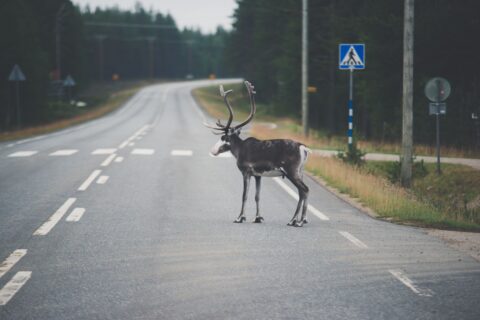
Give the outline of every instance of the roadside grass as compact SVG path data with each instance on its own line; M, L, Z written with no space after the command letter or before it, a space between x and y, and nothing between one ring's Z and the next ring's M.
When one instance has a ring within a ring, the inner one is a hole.
M320 130L310 129L308 138L303 137L303 130L299 120L288 117L278 117L270 113L269 114L270 106L263 104L257 102L257 112L250 132L255 136L262 136L266 139L271 138L287 138L299 141L308 145L309 147L329 150L346 151L347 141L346 135L344 136L332 135ZM193 95L210 116L216 119L228 119L228 112L223 100L220 96L218 86L208 86L193 90ZM244 119L248 116L250 109L248 96L242 83L227 85L224 90L231 89L235 91L228 97L233 108L235 121L240 121ZM357 145L362 152L373 153L401 154L401 143L396 143L373 141L369 141L358 138ZM480 158L480 150L470 149L464 149L442 146L440 152L443 157L476 158ZM421 156L435 156L436 152L435 146L415 144L414 154ZM273 129L269 126L261 122L268 122L275 123L277 127Z
M53 120L47 123L30 127L10 131L0 132L0 141L5 141L22 139L37 135L45 134L62 129L101 117L115 110L122 105L140 89L149 83L145 81L137 81L133 82L129 82L116 85L108 84L92 84L90 88L80 95L79 99L87 102L87 107L80 108L66 103L51 102L49 105L49 111Z
M415 185L411 190L407 190L392 182L388 179L389 173L387 168L396 164L384 162L369 162L363 167L349 165L334 157L323 157L313 156L308 162L306 167L308 171L321 178L329 185L335 188L342 193L346 193L375 212L378 216L395 222L410 224L425 227L433 227L443 229L451 229L475 231L480 231L480 173L467 167L459 165L449 165L449 173L435 178L434 166L427 165L428 174L415 178ZM459 207L452 208L450 200L446 199L449 195L454 198L461 195L458 189L451 189L445 194L445 187L457 182L453 177L460 172L473 174L468 188L471 210L465 215ZM434 189L430 186L434 183L444 187Z
M443 165L443 174L438 177L435 173L435 164L416 163L414 167L414 186L408 190L401 187L398 183L398 179L400 167L399 162L379 162L369 161L363 166L352 166L335 157L323 157L312 155L305 166L308 171L339 191L348 195L375 212L379 217L394 222L424 227L459 230L480 231L480 171L462 165ZM296 140L306 144L312 148L344 150L346 143L345 139L326 135L314 130L310 131L308 139L302 135L301 126L294 120L287 118L278 118L262 113L257 118L249 134L260 139L285 138ZM194 95L206 111L213 117L227 119L227 109L219 96L217 86L194 90ZM361 151L399 153L399 146L359 141ZM230 99L235 112L239 113L242 118L249 114L248 97L244 95ZM461 151L444 149L441 154L446 153L451 156L461 156L466 154ZM261 121L273 122L278 126L273 129ZM421 149L430 154L427 147L416 147L417 155ZM238 100L243 98L247 103Z

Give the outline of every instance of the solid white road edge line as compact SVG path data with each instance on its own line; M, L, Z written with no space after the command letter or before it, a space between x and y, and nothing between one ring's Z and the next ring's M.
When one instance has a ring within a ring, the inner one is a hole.
M84 182L78 189L78 191L85 191L89 186L97 177L101 172L101 170L96 170L92 172L92 173Z
M66 201L48 220L33 233L34 237L36 235L44 235L48 234L69 209L73 204L76 200L76 198L70 198L66 200Z
M27 251L27 249L17 249L2 263L0 265L0 278L8 272L22 257L26 255Z
M6 305L9 301L22 287L31 277L32 271L21 271L16 273L14 277L0 290L0 306Z
M112 154L102 162L101 166L105 166L104 167L109 165L114 159L116 156L115 152L114 154Z
M430 297L433 295L433 291L432 291L428 289L423 289L416 286L412 280L408 278L402 270L397 269L389 270L389 272L397 279L419 296Z
M297 193L278 177L274 177L273 180L278 184L291 196L298 201L299 198ZM331 219L314 207L312 205L308 204L307 209L308 207L308 212L309 211L320 219L324 221L327 221Z
M82 217L85 212L85 208L75 208L72 212L66 219L66 221L73 222L78 222Z
M354 244L358 247L364 249L368 249L368 246L358 239L348 232L344 231L338 231L339 233Z

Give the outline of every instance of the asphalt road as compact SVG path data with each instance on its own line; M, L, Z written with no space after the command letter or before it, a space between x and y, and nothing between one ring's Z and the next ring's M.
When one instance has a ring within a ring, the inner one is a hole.
M218 138L202 125L203 117L190 94L190 88L208 83L204 81L156 85L142 90L117 112L89 123L45 136L0 145L0 319L341 319L480 319L480 264L471 258L446 246L438 239L428 236L424 230L377 221L351 207L308 178L306 182L310 187L309 223L302 228L287 227L287 223L293 214L296 203L283 179L263 179L261 206L265 224L232 224L240 209L242 180L233 158L213 158L207 153ZM250 222L255 212L253 182L246 213Z

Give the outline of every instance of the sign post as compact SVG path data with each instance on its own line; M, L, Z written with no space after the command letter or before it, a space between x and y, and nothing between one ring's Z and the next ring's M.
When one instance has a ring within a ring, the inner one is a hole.
M73 88L76 84L76 83L73 78L72 78L69 74L63 82L63 86L66 87L67 87L68 93L69 102L72 98L72 86Z
M365 69L365 44L339 44L339 70L350 70L349 83L349 89L348 112L348 146L349 152L353 152L353 70L361 70Z
M21 125L21 109L20 103L19 82L21 81L25 81L26 79L25 75L23 73L20 68L17 64L15 64L8 78L8 81L15 82L16 91L16 95L17 125L19 128Z
M425 94L427 98L432 102L429 105L429 115L436 115L436 145L437 167L437 174L441 174L440 161L440 128L439 115L446 115L446 103L444 102L449 96L451 92L451 87L448 81L443 78L437 77L429 80L425 87Z

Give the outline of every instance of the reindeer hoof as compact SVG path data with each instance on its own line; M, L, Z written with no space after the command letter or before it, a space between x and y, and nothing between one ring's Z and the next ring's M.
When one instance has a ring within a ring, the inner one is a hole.
M304 219L303 222L303 224L307 224L308 223L307 219Z
M303 221L301 222L299 222L295 220L293 221L291 221L287 224L288 226L301 227L303 226Z
M242 223L247 220L246 219L243 215L242 217L238 217L235 221L234 219L234 223Z
M257 216L253 222L254 223L262 223L264 220L264 218L260 216Z

